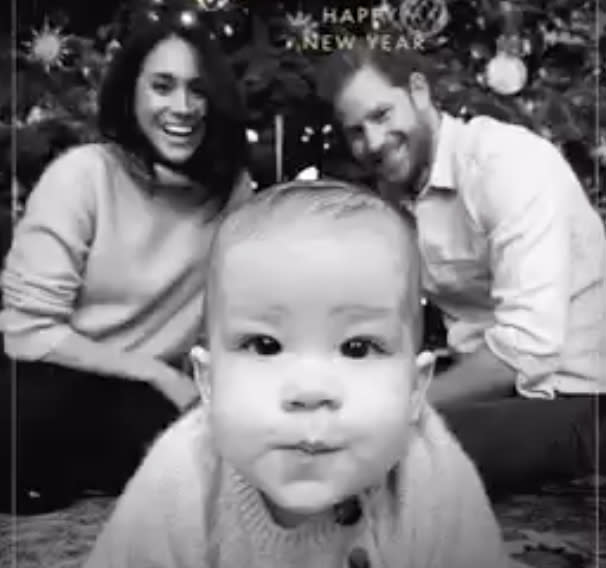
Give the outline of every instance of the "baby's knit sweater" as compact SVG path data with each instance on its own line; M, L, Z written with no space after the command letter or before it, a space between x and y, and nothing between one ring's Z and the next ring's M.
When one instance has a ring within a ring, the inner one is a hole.
M181 418L160 437L126 489L98 540L84 568L350 568L365 566L369 568L503 568L515 565L505 553L500 533L477 473L437 414L428 408L412 437L408 451L394 470L395 483L385 482L372 499L374 506L365 510L358 522L350 526L337 523L332 513L289 529L277 525L270 515L259 492L216 453L206 413L198 408ZM360 553L368 562L359 564Z
M51 163L28 199L26 213L18 225L2 278L4 309L0 319L7 352L16 358L28 360L42 359L73 332L126 351L133 350L166 360L178 358L189 351L199 330L205 280L205 257L217 222L206 206L198 204L190 186L164 186L133 175L134 168L127 170L125 158L110 145L88 144L71 149Z

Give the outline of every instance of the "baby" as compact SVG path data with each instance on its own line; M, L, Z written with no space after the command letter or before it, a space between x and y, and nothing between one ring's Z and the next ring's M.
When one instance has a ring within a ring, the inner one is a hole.
M87 568L356 568L503 568L514 563L506 556L498 527L476 471L439 418L423 399L432 370L432 361L416 361L422 331L418 263L413 223L374 195L344 182L293 182L267 189L227 216L217 232L210 259L206 312L207 346L192 353L203 404L184 415L159 438L126 489L86 564Z

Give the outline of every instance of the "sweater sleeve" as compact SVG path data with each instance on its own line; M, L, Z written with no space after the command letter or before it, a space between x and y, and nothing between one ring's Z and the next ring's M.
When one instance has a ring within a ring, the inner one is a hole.
M204 568L204 537L205 531L203 508L203 485L205 465L210 464L210 452L205 452L210 446L204 438L205 421L200 409L190 411L165 432L156 442L119 499L113 512L98 538L84 568Z
M447 428L440 416L431 409L427 409L422 420L421 434L411 448L408 459L404 502L407 506L406 519L414 553L410 565L416 568L511 568L517 565L508 556L499 526L476 468Z
M458 485L459 490L456 495L457 507L457 522L452 524L453 536L453 547L449 550L445 550L446 556L440 566L447 566L451 568L512 568L517 565L507 554L501 531L479 476L474 466L466 455L460 454L458 467L460 478Z
M89 247L94 236L96 203L95 186L104 183L105 167L100 153L92 144L69 150L49 165L28 198L24 216L17 224L11 248L6 258L2 278L4 308L0 322L0 327L4 333L5 349L9 355L26 360L41 359L70 333L70 317L82 282Z

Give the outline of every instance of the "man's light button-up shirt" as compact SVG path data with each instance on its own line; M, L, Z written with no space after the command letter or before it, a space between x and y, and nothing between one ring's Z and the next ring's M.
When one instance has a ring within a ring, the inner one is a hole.
M503 123L487 117L478 117L466 123L447 114L442 114L438 146L428 185L413 205L419 228L419 241L423 262L423 281L427 296L444 312L450 347L461 353L471 353L484 344L497 356L517 371L517 388L520 393L532 397L554 397L556 392L571 393L606 392L606 241L603 222L593 209L579 181L559 151L551 143L522 127Z

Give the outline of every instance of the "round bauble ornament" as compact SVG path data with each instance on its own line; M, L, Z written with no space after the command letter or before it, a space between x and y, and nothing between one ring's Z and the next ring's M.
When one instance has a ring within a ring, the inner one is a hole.
M513 95L521 91L526 84L528 77L528 72L525 64L519 57L503 52L498 52L489 62L485 70L486 80L486 84L495 92L502 95Z

